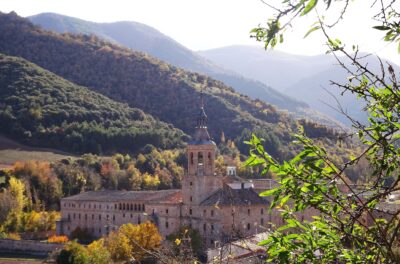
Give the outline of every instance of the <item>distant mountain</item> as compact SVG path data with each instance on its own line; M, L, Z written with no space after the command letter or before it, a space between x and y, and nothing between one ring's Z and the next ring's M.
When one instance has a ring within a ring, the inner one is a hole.
M171 38L165 35L153 28L140 23L126 21L110 23L95 23L75 18L52 13L44 13L29 17L28 18L31 22L48 30L52 30L61 33L68 33L93 34L106 40L119 44L137 51L141 51L179 67L192 71L202 73L221 81L228 85L233 87L236 91L249 96L254 99L258 98L266 102L294 112L298 108L306 108L306 104L289 97L260 82L246 78L236 73L224 69L214 64L188 49Z
M280 112L274 107L259 100L253 100L246 96L239 94L221 82L200 74L186 71L163 62L146 54L134 51L105 41L93 36L66 34L62 35L39 28L14 13L0 15L0 52L13 56L20 56L70 81L105 95L114 100L126 103L131 107L139 108L163 121L170 123L189 134L193 133L198 106L200 90L204 90L207 113L209 117L209 125L210 133L219 142L219 136L224 131L225 137L241 144L241 153L248 153L248 147L242 142L250 137L250 131L255 131L265 139L264 143L266 148L277 158L282 159L293 155L295 146L288 143L292 141L291 133L296 131L300 121L293 119L289 115ZM317 137L327 142L326 147L335 149L335 155L340 155L341 149L336 149L334 141L337 136L336 131L311 122L303 122L308 135L312 137Z
M248 46L230 46L228 47L198 52L203 56L216 63L222 66L240 73L247 77L253 78L263 82L276 88L282 92L299 100L306 102L310 107L343 123L349 125L350 123L346 117L337 111L338 105L336 98L343 109L352 117L362 122L366 122L367 115L363 109L364 103L353 95L349 93L342 94L342 90L334 86L330 86L330 80L345 82L349 74L340 67L332 56L325 55L311 56L303 56L288 54L273 50L265 51L262 47ZM379 61L372 57L363 59L372 69L380 71ZM398 72L400 69L395 65L393 65Z
M335 62L331 57L323 55L315 56L305 56L290 54L274 50L266 50L259 46L250 46L234 45L210 50L199 51L198 54L221 66L239 73L246 77L255 79L271 86L282 92L288 87L294 84L304 78L323 71Z
M134 153L138 151L147 144L152 144L160 148L175 148L183 145L182 136L183 132L155 119L141 110L131 108L124 104L115 102L104 96L96 93L84 87L76 85L21 58L6 56L0 53L0 133L27 144L31 146L48 147L79 153L90 152L100 154L110 154L115 152Z

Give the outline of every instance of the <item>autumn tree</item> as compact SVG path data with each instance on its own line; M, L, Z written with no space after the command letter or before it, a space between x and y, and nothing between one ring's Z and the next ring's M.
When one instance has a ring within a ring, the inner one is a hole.
M283 41L287 29L307 14L315 13L316 21L306 35L318 31L325 37L329 55L333 54L339 65L349 73L348 80L333 80L332 84L345 93L353 93L365 102L365 108L369 116L367 123L362 123L350 116L339 106L338 110L348 117L352 124L353 130L346 136L356 138L362 145L362 150L357 155L349 155L348 161L338 162L322 146L303 134L304 130L300 127L294 143L302 149L294 158L284 161L280 161L272 157L259 138L254 135L249 143L252 148L247 164L251 166L264 166L264 173L270 170L276 174L280 185L261 194L265 196L272 196L271 208L280 205L285 225L275 230L262 244L266 246L270 262L279 263L400 263L400 257L400 230L399 207L393 204L387 204L387 197L399 191L400 155L399 145L400 125L400 91L397 79L397 75L390 64L377 58L381 70L375 73L363 59L365 55L360 55L357 45L349 48L338 39L331 37L330 29L340 22L352 1L327 0L323 1L306 0L284 1L280 4L264 1L276 11L265 27L261 26L252 30L253 37L264 42L266 48L273 47ZM394 1L367 1L376 11L374 18L377 24L374 28L385 33L384 41L393 42L400 40L399 13ZM371 169L361 188L350 183L345 174L348 168L355 165L365 158ZM295 215L309 209L317 210L319 215L308 221L303 221ZM328 24L324 13L332 10L337 17L333 24Z
M109 264L111 261L111 257L110 253L105 246L105 243L103 238L98 240L94 241L88 245L87 249L89 257L88 256L89 262L89 263L94 264Z
M111 232L106 241L106 245L111 254L112 259L116 261L128 261L132 259L139 261L146 257L151 256L152 254L160 245L162 238L158 231L157 227L153 223L149 222L147 222L137 225L127 224L122 225L117 232Z
M7 231L13 232L17 231L18 227L19 227L22 213L27 200L25 196L25 187L24 183L20 180L19 180L14 177L9 178L9 185L4 195L7 196L7 192L10 198L14 201L13 206L9 211L6 217L6 221L3 225L3 229Z

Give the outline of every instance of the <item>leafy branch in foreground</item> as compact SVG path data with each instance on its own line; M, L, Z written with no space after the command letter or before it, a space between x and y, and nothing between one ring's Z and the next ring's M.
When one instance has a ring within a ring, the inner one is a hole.
M275 15L268 20L265 26L260 25L250 31L252 37L259 41L264 42L266 48L273 47L283 42L285 31L289 28L300 18L312 12L318 10L324 18L331 21L325 24L328 28L332 28L342 20L349 6L354 1L348 0L325 0L321 1L315 0L297 0L291 1L283 0L279 6L275 3L270 5L267 0L262 2L275 11ZM372 18L378 24L372 28L385 33L384 41L391 42L398 42L398 49L400 53L400 39L399 22L400 14L395 7L395 1L391 0L383 0L379 1L373 0L364 2L370 5L368 6L378 10ZM305 35L306 38L311 32L321 29L317 22L311 26ZM333 10L333 12L328 12Z
M400 204L389 200L400 193L400 121L400 92L397 76L391 64L385 65L379 57L380 71L371 70L365 59L366 55L360 55L356 45L350 53L341 41L330 37L328 30L339 22L345 13L350 1L327 0L323 1L305 0L281 1L281 8L272 7L276 13L265 28L259 27L252 31L253 37L264 43L266 48L275 46L283 33L295 20L313 10L317 11L317 21L305 36L319 29L326 39L326 44L340 66L347 71L349 78L344 82L332 81L330 82L344 93L352 93L365 102L364 110L368 112L368 122L362 123L349 116L344 109L339 106L338 110L352 122L352 130L348 136L356 137L364 149L357 155L348 157L348 162L336 163L326 150L301 133L295 136L302 151L292 159L283 163L275 161L262 146L261 141L254 135L249 143L252 147L247 166L264 166L263 174L271 170L276 176L279 184L276 188L263 192L262 196L272 196L271 209L281 208L285 224L274 231L262 244L266 246L271 262L278 263L400 263ZM400 17L394 6L394 1L371 1L372 7L379 9L373 19L381 24L373 28L387 32L384 41L399 42L400 25L398 21ZM348 180L346 172L363 160L367 160L370 168L362 185L355 185ZM330 5L344 5L335 12L337 19L330 25L317 7L330 9ZM309 216L307 220L299 219L304 214Z

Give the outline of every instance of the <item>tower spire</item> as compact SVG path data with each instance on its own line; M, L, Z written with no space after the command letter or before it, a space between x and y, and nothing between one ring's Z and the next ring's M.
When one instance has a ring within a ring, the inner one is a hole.
M203 86L201 86L200 101L200 108L204 108L204 99Z
M201 87L200 96L200 109L199 113L197 117L197 125L195 131L194 140L199 142L204 141L210 141L211 139L208 132L207 127L207 116L204 109L204 95L203 86Z

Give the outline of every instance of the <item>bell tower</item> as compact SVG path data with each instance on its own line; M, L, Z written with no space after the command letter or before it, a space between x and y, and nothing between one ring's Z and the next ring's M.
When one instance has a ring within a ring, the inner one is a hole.
M197 117L197 122L194 135L192 141L189 142L187 147L188 169L182 183L183 202L187 205L199 205L201 202L215 191L222 187L222 183L221 176L215 175L215 159L216 145L214 141L212 141L207 129L207 116L204 109L204 104L203 91L201 91L200 98L200 106L199 113Z

